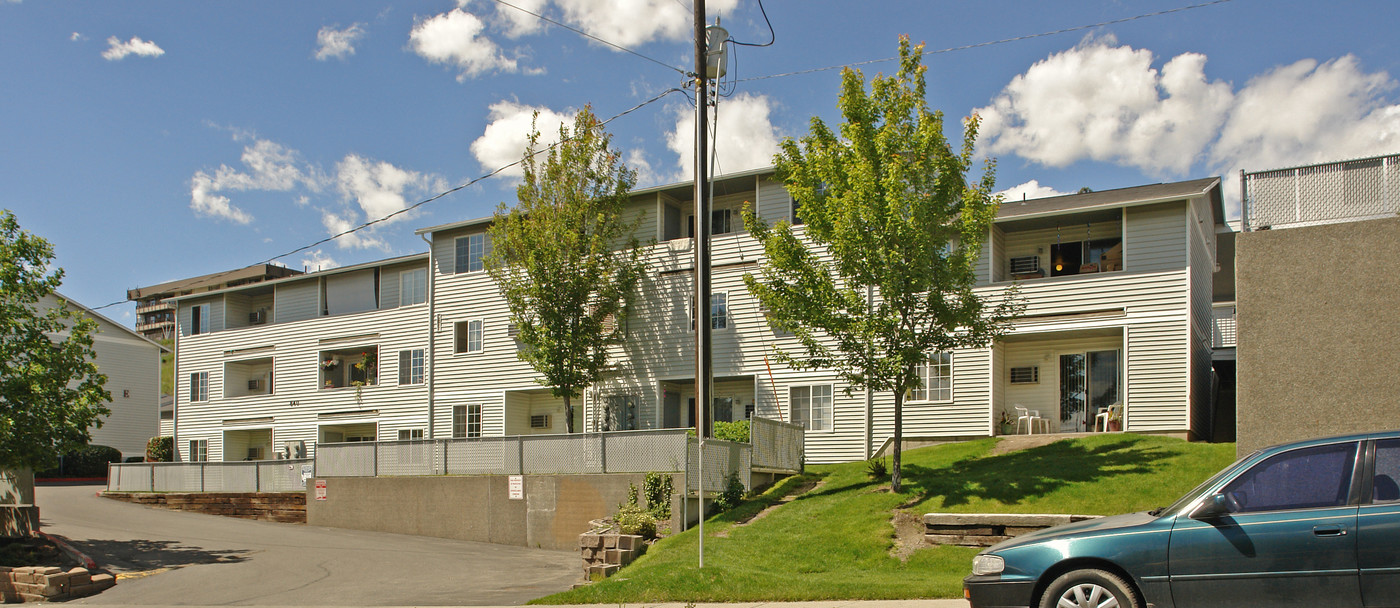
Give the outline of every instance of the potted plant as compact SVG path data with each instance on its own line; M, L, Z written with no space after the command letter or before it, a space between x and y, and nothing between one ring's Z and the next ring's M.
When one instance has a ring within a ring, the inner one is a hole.
M999 424L1000 432L1001 435L1009 435L1014 434L1014 421L1006 411L1002 411Z
M1107 423L1107 427L1110 432L1117 432L1122 430L1122 420L1119 408L1114 407L1109 409L1109 417Z

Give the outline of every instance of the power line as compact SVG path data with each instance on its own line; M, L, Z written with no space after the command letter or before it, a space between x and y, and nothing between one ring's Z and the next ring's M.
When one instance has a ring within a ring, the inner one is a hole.
M1213 0L1213 1L1096 23L1078 26L1047 32L1026 35L924 52L924 56L978 48L1072 32L1079 31L1190 10L1231 2L1233 0ZM745 82L799 75L894 61L899 57L885 58L769 75L736 80L735 82Z
M282 258L306 251L339 238L384 222L476 184L524 162L524 158L496 168L486 173L454 187L431 196L405 208L358 225L334 235L321 239L315 242L272 257L251 265L270 264ZM682 87L673 87L658 94L653 97L598 123L600 127L653 103L672 93L685 91ZM535 151L533 155L541 154L551 150L572 138L566 138ZM129 302L129 300L119 300L96 307L89 307L93 312ZM207 275L212 279L237 272L241 268Z
M493 0L499 4L533 16L539 19L558 26L578 34L621 51L628 53L678 72L683 75L688 75L686 71L659 60L593 35L586 32L540 14L523 8L502 0Z

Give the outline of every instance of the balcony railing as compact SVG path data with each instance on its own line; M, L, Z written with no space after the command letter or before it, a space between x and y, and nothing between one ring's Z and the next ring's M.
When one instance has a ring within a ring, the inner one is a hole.
M136 314L143 314L162 311L175 311L175 306L173 302L165 301L159 301L154 303L142 304L138 304L136 308Z
M1242 174L1245 230L1272 229L1390 217L1400 214L1400 154L1370 158Z
M1213 313L1214 319L1212 331L1212 347L1216 349L1236 347L1236 307L1234 302L1213 304Z

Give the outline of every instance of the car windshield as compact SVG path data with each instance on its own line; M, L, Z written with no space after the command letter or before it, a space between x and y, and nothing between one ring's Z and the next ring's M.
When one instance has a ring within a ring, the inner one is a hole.
M1178 510L1192 503L1211 487L1228 475L1232 474L1240 468L1244 462L1258 455L1261 451L1256 451L1241 458L1208 479L1167 507L1156 510L1150 513L1155 516L1174 513Z

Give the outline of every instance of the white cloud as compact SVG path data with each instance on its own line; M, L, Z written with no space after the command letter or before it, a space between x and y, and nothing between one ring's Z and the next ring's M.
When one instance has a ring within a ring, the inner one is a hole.
M677 41L691 40L693 32L692 10L683 3L672 0L616 0L605 2L594 0L552 0L564 14L562 20L602 39L624 47L633 47L658 39ZM709 0L706 7L710 13L731 14L739 0Z
M557 143L560 126L572 123L574 111L557 112L542 106L529 106L510 101L500 101L490 106L488 118L490 122L481 136L470 145L471 152L487 171L521 160L526 150L533 120L534 127L541 133L539 146L543 147ZM520 177L523 173L519 166L514 166L500 173L507 176Z
M646 187L660 185L663 178L663 176L653 169L643 150L639 148L635 148L629 151L625 161L627 166L636 172L636 176L637 180L636 185L639 187Z
M715 165L720 175L773 165L773 155L778 151L779 136L770 120L771 102L766 96L741 93L718 103L717 117L712 117L715 134ZM677 180L692 180L694 173L695 111L681 106L676 112L676 122L674 130L666 135L668 147L679 155Z
M316 249L307 253L301 260L302 267L309 271L328 270L341 266L340 264L327 254L320 249Z
M439 178L414 171L403 169L383 161L375 161L350 153L337 166L336 185L346 203L353 203L368 220L383 218L407 208L410 203L406 197L410 195L416 196L446 189L446 184ZM376 229L411 217L412 213L405 213L377 225L339 238L336 242L342 248L377 248L388 251L387 243L375 235ZM322 210L322 222L328 233L334 235L354 227L359 213L349 208L340 213Z
M315 54L316 59L324 61L332 58L343 59L348 56L355 54L355 44L364 36L365 31L360 23L356 23L344 29L337 29L332 26L324 26L317 33L317 50Z
M70 36L70 41L82 41L87 40L87 37L82 34L78 32L73 32Z
M1154 57L1150 51L1117 45L1113 37L1090 39L1075 48L1037 62L1023 74L1015 77L989 106L977 110L983 120L981 133L988 152L995 154L1010 152L1048 166L1061 167L1085 158L1137 167L1154 174L1187 172L1217 131L1233 99L1228 82L1208 82L1203 72L1206 56L1189 52L1171 59L1160 72L1152 67Z
M519 9L542 15L549 4L549 0L511 0L510 4L517 8L513 8L504 4L497 4L497 15L506 27L505 35L511 38L515 38L539 32L544 28L545 22L537 17Z
M1042 185L1036 180L1032 180L999 192L1005 202L1011 202L1066 195L1071 193L1061 192L1051 187Z
M129 55L152 57L159 57L166 52L155 43L135 37L124 43L113 35L107 41L110 47L102 53L102 57L110 61L120 60Z
M316 193L322 189L325 179L313 166L302 167L296 152L270 140L252 138L254 142L245 146L240 159L243 166L243 171L222 164L211 174L203 170L197 171L191 180L191 208L197 215L225 219L246 225L252 222L253 216L233 205L229 198L221 193L229 191L273 191L284 192L303 187ZM247 134L235 133L235 140L250 138Z
M511 72L517 71L516 61L505 57L496 43L484 35L485 23L476 16L459 8L449 12L418 21L410 34L410 45L414 52L431 62L454 66L461 70L457 78L459 82L492 70Z

